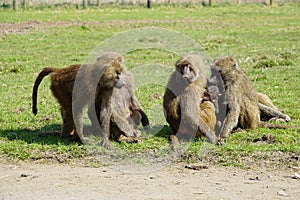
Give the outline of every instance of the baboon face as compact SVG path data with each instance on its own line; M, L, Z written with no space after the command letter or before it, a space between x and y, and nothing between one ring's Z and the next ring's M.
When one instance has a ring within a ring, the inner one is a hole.
M214 66L221 74L225 74L227 75L236 70L238 66L238 63L236 59L235 59L231 56L223 56L225 57L218 58L216 62L214 62Z
M183 58L178 61L177 61L175 65L176 65L176 70L181 74L184 79L190 83L194 82L197 79L199 72L197 68L198 67L193 66L193 65L190 61L185 58Z
M114 87L119 88L123 87L125 84L124 75L126 71L126 69L124 65L123 67L123 63L121 63L119 59L116 59L116 60L109 64L106 69L102 77L104 77L104 81L106 86L110 88Z

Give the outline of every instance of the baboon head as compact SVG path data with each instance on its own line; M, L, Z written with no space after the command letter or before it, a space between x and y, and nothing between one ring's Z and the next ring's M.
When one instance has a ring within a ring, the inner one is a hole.
M187 55L178 60L175 64L176 68L176 71L180 73L184 79L190 83L194 82L200 75L204 75L206 73L203 73L204 71L203 67L204 65L202 60L200 56L196 55Z
M236 59L231 56L222 56L224 57L220 57L216 59L215 59L212 65L220 72L222 76L224 75L228 75L237 70L238 68L238 63Z
M125 74L127 69L123 63L123 60L122 55L114 52L106 52L97 58L97 62L102 63L104 64L105 68L105 70L102 76L101 81L106 87L110 88L114 87L119 88L123 87L125 85L124 74Z

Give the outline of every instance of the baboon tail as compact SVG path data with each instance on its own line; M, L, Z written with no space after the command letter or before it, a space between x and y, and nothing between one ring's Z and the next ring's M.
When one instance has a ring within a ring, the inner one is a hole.
M32 95L32 111L35 116L37 113L37 98L38 88L40 84L44 77L50 74L50 73L55 71L55 68L44 68L39 74L34 84Z
M282 124L274 124L266 122L262 122L261 120L260 125L260 127L263 127L273 129L285 129L290 128L294 128L296 127L288 125Z
M139 110L139 114L140 112L142 119L141 117L142 126L146 129L150 128L149 120L146 114L143 110Z

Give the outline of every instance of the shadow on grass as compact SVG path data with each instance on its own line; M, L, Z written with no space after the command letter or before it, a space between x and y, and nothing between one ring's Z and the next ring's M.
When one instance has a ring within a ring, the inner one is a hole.
M15 140L20 140L26 142L27 144L31 144L35 143L39 144L56 145L61 144L66 145L76 143L73 141L68 140L70 139L60 137L59 134L61 126L57 124L51 124L53 125L48 125L36 130L24 129L10 129L4 130L0 133L0 137L5 138L12 141ZM40 134L46 132L52 133L46 136L40 136L42 135Z
M48 125L36 130L24 129L12 129L2 130L0 134L0 137L5 138L12 141L14 140L18 140L26 142L27 144L31 144L35 143L40 144L55 145L60 144L67 145L76 143L81 144L79 142L71 141L70 139L61 137L60 138L59 134L61 127L61 125L57 124L51 124L53 125ZM169 126L164 125L162 128L160 127L152 127L149 134L151 134L156 137L169 138L169 136L171 132L171 130ZM156 129L160 129L158 132L151 133L151 130L158 130ZM90 127L84 127L84 129L89 130ZM45 135L41 134L42 133L50 133Z

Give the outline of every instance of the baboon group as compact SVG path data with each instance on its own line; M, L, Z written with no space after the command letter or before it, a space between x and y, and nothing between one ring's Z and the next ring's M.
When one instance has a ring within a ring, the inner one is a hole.
M202 57L198 55L189 54L180 58L175 64L175 70L171 75L167 84L163 100L164 115L172 130L170 134L171 145L175 148L179 145L181 140L191 140L195 137L205 136L208 142L215 144L223 144L231 131L239 129L254 129L258 127L279 128L289 128L287 125L270 123L270 121L288 122L291 118L279 110L266 94L258 93L253 87L245 73L240 67L236 59L232 56L222 56L215 59L210 66L210 76L207 76L207 66ZM60 109L63 123L60 136L84 143L87 139L84 133L83 120L83 110L87 105L88 111L88 116L91 122L91 132L102 136L101 145L109 149L113 148L110 139L116 139L117 141L136 142L140 141L141 134L138 127L141 123L145 130L150 128L149 120L134 93L134 82L133 75L128 72L121 54L113 52L104 52L93 63L72 65L65 68L44 68L39 74L34 84L32 96L32 112L37 115L37 99L38 87L45 76L50 75L51 79L50 89L60 105Z

